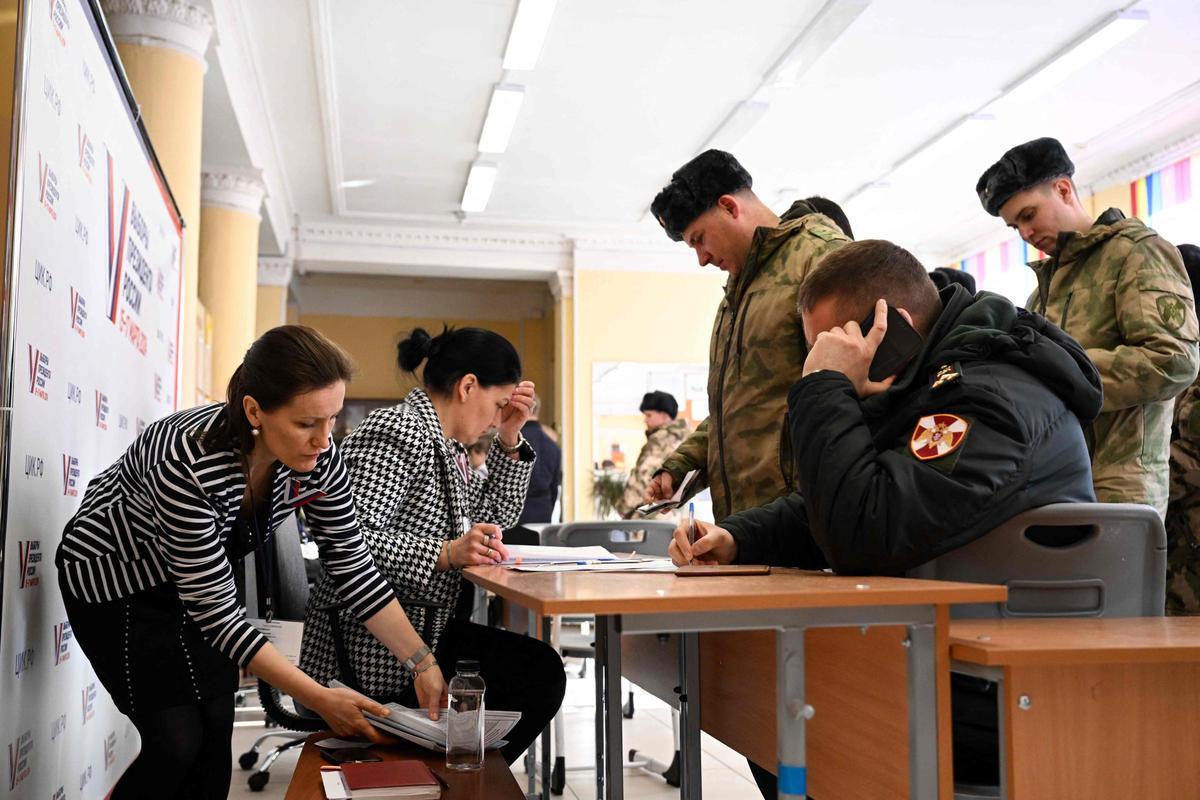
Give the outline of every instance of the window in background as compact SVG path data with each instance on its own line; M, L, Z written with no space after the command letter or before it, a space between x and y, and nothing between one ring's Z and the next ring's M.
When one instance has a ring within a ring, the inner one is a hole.
M1005 296L1017 306L1023 307L1037 285L1035 273L1027 266L1029 262L1044 258L1045 254L1025 242L1017 236L1009 240L977 253L949 266L963 269L975 278L978 290L984 290Z

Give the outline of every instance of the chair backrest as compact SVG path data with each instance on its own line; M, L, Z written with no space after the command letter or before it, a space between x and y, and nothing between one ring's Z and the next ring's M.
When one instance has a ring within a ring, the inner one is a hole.
M560 525L555 533L557 541L544 543L570 547L605 546L610 552L636 552L640 554L654 556L665 556L676 524L668 521L630 520L573 522Z
M917 568L909 575L918 578L1004 584L1009 590L1006 603L953 607L952 616L965 618L1069 616L1092 617L1162 616L1165 602L1166 538L1163 522L1154 507L1132 504L1070 503L1044 506L1017 515L987 535Z
M309 595L309 587L296 515L292 514L287 517L276 530L273 537L275 562L277 570L276 599L278 606L277 619L303 622Z

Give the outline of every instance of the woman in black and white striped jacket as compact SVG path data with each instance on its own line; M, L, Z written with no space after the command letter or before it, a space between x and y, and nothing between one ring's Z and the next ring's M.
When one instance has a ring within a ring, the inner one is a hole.
M182 796L224 798L229 787L233 700L241 665L320 714L337 732L378 738L360 711L384 709L353 692L322 687L287 661L247 619L237 596L234 563L253 550L268 617L273 576L270 540L274 529L302 506L328 575L355 614L395 658L404 659L424 647L366 549L356 521L348 473L329 437L352 370L344 353L314 330L287 325L267 332L252 345L230 382L227 402L178 412L150 425L119 460L90 482L81 507L66 527L56 558L62 592L75 637L119 709L131 717L141 734L142 752L115 788L113 798ZM429 704L440 705L444 696L443 676L435 669L425 673L416 690Z
M478 660L490 708L521 711L522 719L509 733L502 754L511 764L543 729L559 708L566 685L561 659L552 647L532 638L454 618L458 595L472 589L461 580L461 567L496 563L507 556L501 530L515 525L522 509L535 454L519 432L531 413L535 386L521 379L520 359L510 342L494 332L476 328L448 330L433 339L420 328L399 345L399 365L413 373L424 360L423 389L413 389L402 404L374 411L342 444L364 537L381 571L403 595L438 604L439 609L408 608L413 623L425 631L433 665L440 662L452 669L458 659ZM362 689L370 695L415 705L412 679L354 619L342 619L348 655ZM319 584L310 599L301 654L301 667L320 682L340 678L330 619L313 609L331 601L336 587L329 577ZM491 427L499 429L487 457L487 478L474 481L466 448Z

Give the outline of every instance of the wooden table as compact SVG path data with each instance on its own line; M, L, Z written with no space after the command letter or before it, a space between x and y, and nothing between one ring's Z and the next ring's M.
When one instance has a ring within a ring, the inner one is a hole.
M1200 616L1105 619L1018 619L954 621L950 627L952 670L997 680L1000 730L1001 797L1023 800L1136 797L1169 800L1200 797Z
M771 575L680 578L670 574L602 573L522 573L499 567L474 567L463 571L470 581L546 619L558 614L587 613L596 616L597 766L597 797L621 800L623 793L620 689L622 633L682 633L680 659L681 793L684 798L700 798L699 729L699 661L697 632L770 629L778 631L776 642L777 731L781 798L804 798L807 784L805 731L812 709L805 704L805 631L812 628L903 625L906 632L910 798L921 800L950 796L950 765L938 762L937 737L949 738L947 624L950 604L996 602L1005 599L1006 590L999 586L889 578L857 578L790 569L774 569Z
M524 800L524 795L509 768L496 750L487 751L484 767L480 772L455 772L445 768L445 756L413 745L399 743L393 746L374 745L371 750L387 760L413 759L422 761L449 783L449 790L442 793L442 800ZM320 767L329 764L320 754L314 743L334 735L329 732L311 734L305 743L289 785L285 800L326 800L319 773Z

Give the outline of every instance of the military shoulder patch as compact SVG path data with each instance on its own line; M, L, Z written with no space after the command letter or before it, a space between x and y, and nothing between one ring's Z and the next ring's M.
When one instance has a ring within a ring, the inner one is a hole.
M970 422L955 414L938 413L921 417L915 427L909 443L910 452L920 461L927 461L944 457L954 453L962 444L970 428Z
M1186 319L1186 308L1183 301L1179 296L1172 294L1162 294L1156 300L1157 309L1164 325L1172 331L1179 331Z

